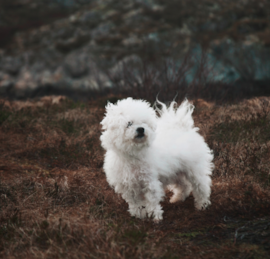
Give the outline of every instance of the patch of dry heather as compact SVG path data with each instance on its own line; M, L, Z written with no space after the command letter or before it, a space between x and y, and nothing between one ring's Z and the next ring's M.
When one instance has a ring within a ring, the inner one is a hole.
M192 195L184 202L169 204L169 191L163 203L164 211L164 221L156 226L150 219L143 221L130 217L127 211L127 204L108 187L102 167L104 152L100 146L100 122L104 113L104 98L88 104L72 102L64 97L55 96L27 102L9 101L2 100L0 110L0 257L5 258L237 258L269 258L270 241L270 188L269 170L270 166L270 98L263 97L244 101L234 105L220 106L200 100L195 100L195 124L201 128L201 132L214 152L215 158L215 166L211 199L212 204L207 211L195 211ZM116 100L115 95L109 98Z

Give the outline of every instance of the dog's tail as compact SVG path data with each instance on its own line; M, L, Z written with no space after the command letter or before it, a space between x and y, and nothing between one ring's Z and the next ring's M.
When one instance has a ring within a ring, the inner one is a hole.
M155 102L161 106L161 108L158 108L156 104L156 110L160 116L159 123L160 121L160 126L165 127L174 127L180 128L184 130L196 129L198 128L194 128L194 121L192 117L193 109L194 111L194 107L186 98L178 108L177 107L177 103L174 101L172 101L168 108L164 103L163 103L158 100Z

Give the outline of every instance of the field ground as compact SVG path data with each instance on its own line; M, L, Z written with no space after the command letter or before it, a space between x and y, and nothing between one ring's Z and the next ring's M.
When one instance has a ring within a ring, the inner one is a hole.
M88 103L75 102L60 96L42 98L35 101L1 101L0 106L0 258L197 258L270 258L270 111L270 98L262 97L243 101L237 104L220 106L199 99L194 101L196 108L194 113L195 123L213 151L215 166L211 198L212 204L207 211L195 211L192 195L186 201L173 204L168 203L170 192L162 204L164 208L164 221L156 225L150 219L143 221L131 217L127 211L127 204L108 186L102 168L104 151L100 145L100 122L104 114L104 105L107 101L104 97Z

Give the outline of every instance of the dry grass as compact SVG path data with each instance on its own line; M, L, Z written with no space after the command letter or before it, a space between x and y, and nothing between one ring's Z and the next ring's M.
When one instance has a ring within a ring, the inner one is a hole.
M1 102L0 113L0 257L5 258L192 258L269 258L270 241L270 177L269 173L270 163L270 98L258 98L244 101L236 105L220 106L200 100L196 100L195 120L214 152L216 168L213 175L212 204L208 211L195 211L192 195L186 201L173 204L168 203L170 192L163 203L164 211L164 221L157 226L149 220L142 221L131 217L127 211L127 205L107 184L102 167L104 153L99 143L100 127L99 123L103 116L105 97L90 103L75 103L65 98L53 97L30 102ZM111 100L117 100L116 96L110 96Z

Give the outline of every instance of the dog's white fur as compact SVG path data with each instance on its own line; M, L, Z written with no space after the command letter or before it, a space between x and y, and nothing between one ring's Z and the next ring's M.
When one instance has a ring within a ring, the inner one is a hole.
M144 218L148 215L152 215L155 221L161 221L163 212L160 203L165 194L165 189L168 188L174 193L169 202L183 201L189 196L192 190L195 201L195 207L198 209L204 209L210 204L211 180L213 155L211 151L201 135L197 131L199 129L194 127L194 122L192 116L194 106L185 100L177 109L175 101L167 108L163 103L159 102L162 108L157 110L160 116L157 116L155 111L148 102L141 100L135 100L131 98L127 98L118 102L114 105L110 103L106 106L106 113L104 119L101 121L103 132L100 138L103 148L107 151L105 156L104 167L108 183L114 188L115 192L121 194L129 206L129 211L131 215L139 218ZM138 130L138 128L144 128L144 134L141 133L142 129Z

